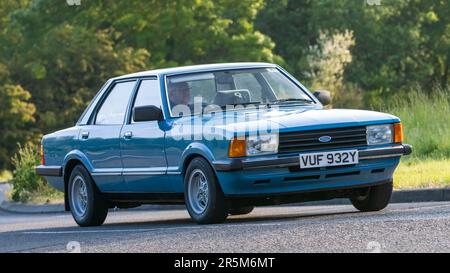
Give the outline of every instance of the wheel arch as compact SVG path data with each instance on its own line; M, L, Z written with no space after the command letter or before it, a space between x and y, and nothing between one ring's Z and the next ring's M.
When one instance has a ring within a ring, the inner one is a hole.
M216 171L212 163L214 160L214 156L210 149L205 145L201 143L193 143L189 145L188 145L184 151L181 157L182 158L181 162L181 166L179 168L180 172L183 177L185 173L187 169L187 168L193 159L197 157L200 157L206 160L213 170L216 175Z
M196 158L200 158L204 159L211 168L212 170L218 185L219 189L223 192L222 186L216 171L212 163L213 162L203 155L199 153L191 153L188 158L187 156L186 158L183 165L183 168L180 175L182 176L183 184L185 183L185 180L184 180L187 169L190 163Z
M84 154L77 150L74 150L66 155L63 166L63 171L64 193L64 200L65 210L70 212L70 208L68 200L68 187L69 179L73 169L76 167L74 166L80 165L84 167L90 173L91 173L92 167ZM93 179L94 183L95 185L95 181Z

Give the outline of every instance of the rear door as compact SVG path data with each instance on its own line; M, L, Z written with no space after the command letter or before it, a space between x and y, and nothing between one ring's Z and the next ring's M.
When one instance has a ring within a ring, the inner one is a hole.
M124 181L122 175L122 165L120 149L120 133L125 120L127 109L130 102L133 91L136 84L136 79L114 83L109 89L105 97L101 100L96 108L89 124L81 127L79 138L80 142L80 149L88 158L93 168L92 174L97 185L102 192L116 192L124 190Z
M135 122L131 111L127 120L121 131L120 138L120 142L122 158L124 180L129 192L152 193L164 193L171 192L172 188L166 175L167 168L167 164L164 146L164 142L165 132L162 128L164 122L155 121ZM131 109L140 106L155 106L161 109L161 93L159 83L156 77L152 78L142 79L138 84L137 91Z

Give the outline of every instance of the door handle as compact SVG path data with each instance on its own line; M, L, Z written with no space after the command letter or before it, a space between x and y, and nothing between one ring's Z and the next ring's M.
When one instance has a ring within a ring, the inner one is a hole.
M82 140L83 139L88 139L89 135L89 132L87 131L85 131L81 133Z
M132 138L133 135L131 131L128 131L124 133L124 138L128 139Z

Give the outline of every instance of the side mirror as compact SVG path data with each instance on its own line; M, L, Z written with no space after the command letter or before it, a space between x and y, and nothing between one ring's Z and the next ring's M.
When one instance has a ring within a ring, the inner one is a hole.
M329 91L323 90L318 90L313 93L313 95L325 106L331 104L332 101L331 94Z
M154 121L162 121L163 119L163 114L161 109L153 105L151 106L144 106L134 107L133 112L133 119L135 122Z

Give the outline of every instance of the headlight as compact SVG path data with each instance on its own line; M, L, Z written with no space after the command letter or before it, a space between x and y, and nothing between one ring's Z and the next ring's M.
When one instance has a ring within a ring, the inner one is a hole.
M237 138L232 139L229 148L229 157L237 157L252 156L269 154L273 154L278 152L278 144L279 140L277 132L272 134L268 134L247 136L245 139L246 140Z
M368 126L367 129L367 144L370 145L388 144L393 142L393 125L391 124L383 124L385 125L380 125Z
M263 134L265 135L261 135L247 136L246 141L246 155L249 156L259 155L266 154L270 154L277 153L278 151L278 134Z

